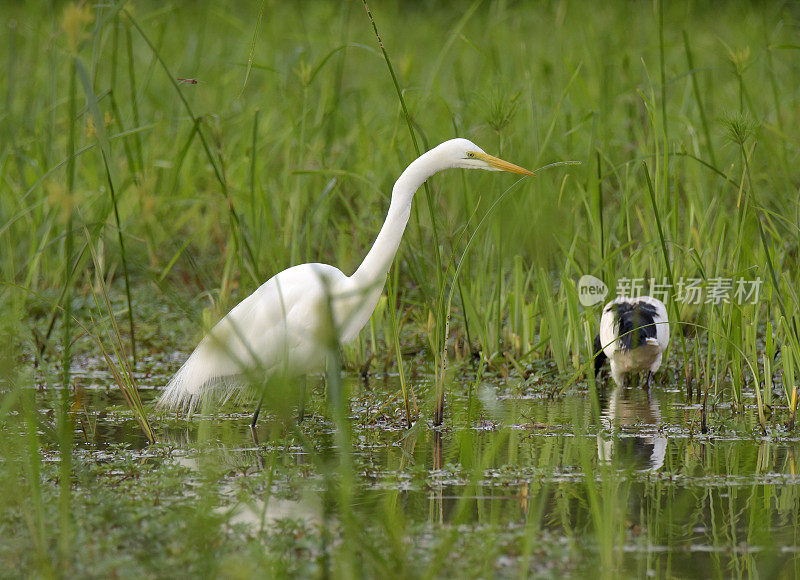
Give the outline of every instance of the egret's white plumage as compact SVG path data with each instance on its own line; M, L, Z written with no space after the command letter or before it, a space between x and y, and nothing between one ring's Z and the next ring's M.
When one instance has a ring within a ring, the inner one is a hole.
M321 368L331 343L343 343L352 340L368 321L380 297L387 273L399 246L410 212L414 194L427 179L439 171L452 168L482 169L532 175L530 171L489 155L467 139L454 139L445 142L417 158L400 176L394 186L387 218L375 242L362 263L351 277L332 266L315 263L294 266L275 275L235 307L210 331L167 385L158 403L164 408L194 410L205 398L224 399L239 391L239 376L249 371L263 372L265 376L295 377Z
M649 386L650 375L659 369L662 361L662 356L669 343L669 326L666 308L660 300L649 296L643 296L634 298L622 297L614 299L604 307L600 323L600 333L595 339L595 371L598 372L607 357L610 361L612 379L620 386L623 386L625 373L632 372L648 371L646 386Z

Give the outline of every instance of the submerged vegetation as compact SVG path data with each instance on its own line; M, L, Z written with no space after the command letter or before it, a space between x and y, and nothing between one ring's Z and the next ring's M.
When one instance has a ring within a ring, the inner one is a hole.
M500 2L398 4L351 2L265 2L257 3L4 3L0 16L4 105L0 114L0 333L0 566L3 576L220 576L453 577L605 575L796 577L800 575L796 408L800 361L800 209L797 8L792 4L707 6L677 3ZM417 153L457 135L532 169L574 159L524 180L457 171L437 175L416 197L408 227L376 312L355 343L340 346L324 378L308 377L306 420L297 425L297 384L278 385L265 405L258 446L248 437L247 403L235 402L188 417L155 414L152 401L207 328L274 273L300 262L325 262L352 273L368 250L384 218L393 181ZM639 389L617 390L592 378L592 345L602 304L586 306L576 282L584 275L596 276L614 295L639 290L664 300L673 337L649 397ZM444 412L443 429L431 428L438 411Z

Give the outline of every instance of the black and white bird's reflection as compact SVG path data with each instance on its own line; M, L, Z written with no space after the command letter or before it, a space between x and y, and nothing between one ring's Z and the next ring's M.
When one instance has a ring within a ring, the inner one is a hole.
M669 326L666 308L660 300L649 296L643 296L634 298L622 297L616 298L604 307L600 323L600 334L594 338L595 366L595 375L598 375L606 359L610 360L611 375L617 385L623 387L625 373L647 371L645 389L649 389L651 375L658 370L662 361L662 356L669 343Z
M658 395L653 397L639 389L624 389L616 385L610 395L598 391L601 414L600 419L601 427L597 436L598 459L602 462L614 462L620 467L646 471L657 471L663 467L667 455L668 437L661 428L662 420Z

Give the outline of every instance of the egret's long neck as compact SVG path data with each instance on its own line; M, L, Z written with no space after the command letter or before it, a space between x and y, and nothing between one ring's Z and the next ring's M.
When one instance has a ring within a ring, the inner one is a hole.
M427 179L444 167L436 163L434 149L424 154L411 163L394 184L390 205L386 219L372 247L359 267L351 278L365 287L383 287L386 275L396 254L409 218L414 194Z

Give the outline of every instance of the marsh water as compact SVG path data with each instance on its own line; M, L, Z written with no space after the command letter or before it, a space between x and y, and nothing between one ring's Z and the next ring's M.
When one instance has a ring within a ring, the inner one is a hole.
M669 385L655 384L649 393L638 387L571 388L562 396L552 396L547 373L532 372L527 378L486 377L478 382L468 368L455 375L448 389L448 413L444 428L434 429L422 410L413 429L406 429L398 377L343 375L350 401L347 437L341 438L326 412L326 388L320 376L308 379L308 405L303 423L263 414L255 442L249 428L251 406L238 403L204 415L152 417L159 444L150 447L112 382L99 366L86 361L72 369L81 406L75 417L79 461L104 464L107 473L123 477L132 464L179 474L171 497L189 503L201 493L213 497L214 514L225 513L227 526L244 534L291 528L316 548L286 565L291 572L319 572L319 567L304 568L304 557L315 563L346 517L375 533L398 533L411 562L402 574L422 575L436 562L441 575L585 575L601 568L630 576L724 577L748 574L795 577L800 569L800 477L797 470L800 437L776 423L767 438L761 435L752 407L739 412L724 403L709 407L708 433L701 433L700 401ZM153 401L176 363L167 361L138 376L144 402ZM433 380L422 373L414 382L415 397L423 401ZM58 391L39 393L44 407L56 405ZM339 495L342 486L349 488L345 504Z

